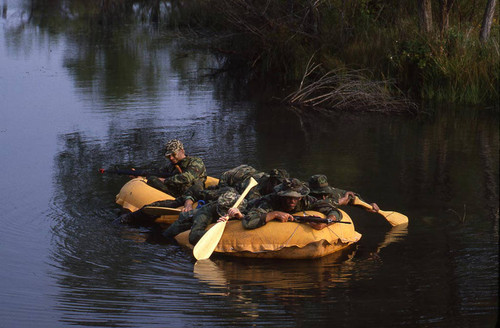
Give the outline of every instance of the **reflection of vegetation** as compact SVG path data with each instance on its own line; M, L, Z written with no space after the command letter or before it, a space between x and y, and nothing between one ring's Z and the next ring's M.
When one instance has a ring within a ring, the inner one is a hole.
M27 8L18 15L24 19L16 24L14 15L6 15L13 20L5 34L10 46L26 47L26 43L19 42L25 27L29 24L35 25L43 34L36 34L37 41L48 35L50 41L61 37L65 38L67 49L64 54L64 63L81 91L106 95L104 99L119 99L125 103L130 96L139 94L147 99L154 99L166 89L171 89L170 84L182 81L187 93L192 93L197 88L201 78L207 78L207 70L217 66L217 61L205 52L189 52L181 48L180 42L172 41L171 35L165 35L152 24L139 24L146 16L149 23L156 7L149 1L50 1L50 5L44 1L29 1ZM164 14L175 11L174 7L161 2L160 11ZM179 75L181 79L171 78L172 72Z
M302 90L301 80L311 88L316 87L308 100L319 97L325 98L335 96L337 100L318 104L312 101L294 102L303 106L337 107L340 101L343 108L359 109L381 107L398 99L400 90L414 99L431 99L452 102L475 103L491 103L498 108L499 82L498 20L493 20L490 39L479 42L479 35L485 4L463 0L441 2L441 8L427 8L440 13L438 27L432 30L433 21L428 18L425 26L419 24L419 8L416 1L403 5L398 1L383 2L358 0L349 2L337 0L321 1L304 0L278 1L210 0L196 1L167 1L97 0L51 1L49 7L45 1L33 0L30 14L33 23L55 30L71 21L71 26L100 31L88 33L89 43L115 33L126 24L142 21L157 23L161 30L181 28L199 32L202 37L210 40L211 49L225 61L224 71L243 72L249 85L272 86L274 96L283 97L282 91ZM325 74L332 74L343 71L343 80L349 86L348 95L341 94L342 86L327 81L317 84ZM307 69L309 60L314 57L319 64L314 72ZM360 69L364 69L362 78L373 83L358 83ZM346 102L341 100L351 96L358 97L361 101ZM123 37L135 42L140 40L128 35ZM360 102L373 104L359 107ZM402 101L400 108L409 105ZM374 90L375 84L384 86ZM396 99L386 98L392 93ZM345 80L356 75L355 80ZM359 73L351 74L352 69Z

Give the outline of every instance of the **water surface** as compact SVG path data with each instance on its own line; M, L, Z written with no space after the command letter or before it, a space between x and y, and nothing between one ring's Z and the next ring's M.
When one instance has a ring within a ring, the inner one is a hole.
M2 168L0 252L0 327L108 326L112 327L255 326L263 327L322 326L378 326L494 327L498 317L498 173L499 135L498 116L481 109L449 107L437 109L436 114L420 118L338 114L326 117L258 103L235 92L239 87L230 80L211 79L205 74L219 65L217 58L143 26L126 26L104 39L66 24L55 29L28 20L20 4L14 1L1 21L0 39L0 164ZM110 223L120 211L113 199L128 178L98 175L97 169L117 165L150 168L164 163L161 149L166 140L176 137L182 139L189 154L202 157L212 177L244 162L264 171L278 167L287 169L291 175L304 180L315 173L327 174L332 185L360 193L367 200L377 202L382 209L402 212L410 218L408 229L392 229L383 217L354 208L346 208L363 237L358 244L342 254L306 261L272 261L216 257L205 266L197 264L189 251L178 246L157 244L147 228L117 227Z

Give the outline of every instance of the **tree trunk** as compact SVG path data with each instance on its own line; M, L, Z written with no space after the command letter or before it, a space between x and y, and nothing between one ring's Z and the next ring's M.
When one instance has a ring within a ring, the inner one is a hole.
M151 10L151 21L156 24L157 23L159 23L160 15L160 0L156 0L152 5Z
M440 7L440 31L442 35L445 34L449 27L449 14L455 0L441 0L439 1Z
M480 36L480 41L485 43L488 39L490 34L491 28L492 23L495 10L496 0L488 0L483 19L481 27Z
M432 31L432 11L431 0L418 0L419 20L420 26L420 30L425 33L428 33Z

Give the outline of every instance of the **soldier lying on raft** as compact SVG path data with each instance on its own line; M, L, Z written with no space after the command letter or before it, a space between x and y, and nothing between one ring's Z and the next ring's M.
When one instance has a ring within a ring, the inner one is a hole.
M281 222L294 221L292 214L297 212L311 210L322 213L334 223L341 220L341 214L336 207L349 204L355 195L353 192L335 188L329 186L326 176L320 174L311 176L307 183L290 177L285 169L274 169L267 173L260 172L248 165L241 165L223 173L217 186L204 189L204 184L207 176L205 167L201 159L186 155L182 143L175 139L168 142L165 149L165 155L171 163L165 170L178 170L176 174L168 178L147 177L149 185L176 197L176 199L155 202L147 206L177 207L185 205L180 217L161 234L168 240L173 240L174 236L184 231L191 230L189 237L190 243L194 245L203 235L207 226L225 217L232 219L240 219L245 229L254 229L262 226L273 219ZM122 215L114 222L132 224L142 224L146 222L153 222L158 216L147 215L141 208L140 210ZM254 178L258 182L238 208L231 208L248 184L250 178ZM327 227L326 223L308 222L312 227L319 230ZM198 209L192 209L193 203L197 201L203 201L207 204ZM373 203L371 211L375 212L379 210L377 204Z

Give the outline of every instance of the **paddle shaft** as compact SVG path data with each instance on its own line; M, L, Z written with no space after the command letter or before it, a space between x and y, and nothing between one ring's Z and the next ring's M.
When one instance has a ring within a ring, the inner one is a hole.
M353 204L355 205L359 205L367 209L373 209L373 206L365 202L360 199L358 198L360 197L355 196L353 200Z
M193 253L194 257L198 260L208 259L211 255L222 237L227 221L225 220L217 223L204 234L196 244L193 249ZM258 184L254 178L250 178L249 184L231 208L237 208L241 203L252 188Z
M143 210L146 214L153 215L160 215L158 216L165 215L179 215L182 211L182 209L180 208L161 207L157 206L145 206L144 205Z

